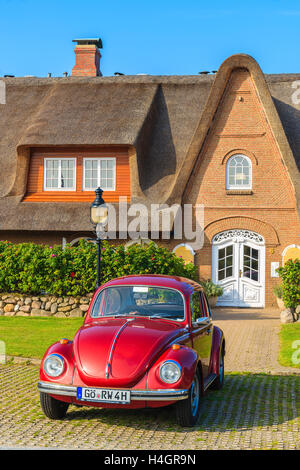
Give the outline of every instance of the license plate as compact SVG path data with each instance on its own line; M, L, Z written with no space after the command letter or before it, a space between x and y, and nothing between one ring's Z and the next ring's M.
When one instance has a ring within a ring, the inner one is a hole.
M112 403L125 404L130 403L130 391L123 390L103 389L94 388L78 387L77 390L77 399L83 401L90 401L97 402Z

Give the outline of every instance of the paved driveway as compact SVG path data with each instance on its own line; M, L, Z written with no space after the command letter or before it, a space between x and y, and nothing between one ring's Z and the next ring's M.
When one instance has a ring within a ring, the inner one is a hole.
M280 322L278 310L269 310L269 311L249 309L230 309L218 308L213 311L214 323L220 327L224 332L226 340L226 370L228 371L276 373L283 374L300 374L300 369L283 367L277 361L279 350L279 340Z
M230 374L226 376L224 389L220 391L210 391L202 401L202 410L199 424L193 428L181 428L176 423L174 409L170 407L160 410L105 410L71 406L65 419L61 421L51 421L41 413L36 385L38 380L38 366L19 365L0 365L1 396L0 401L0 448L16 448L20 447L43 448L126 450L177 450L218 449L300 449L300 398L299 394L300 376L251 375L245 374Z
M299 370L283 368L277 362L279 321L277 312L266 313L251 311L221 311L217 308L214 313L215 322L224 330L227 343L225 386L221 391L209 391L203 400L199 424L193 428L181 428L176 423L173 407L156 410L105 410L71 406L65 419L61 421L52 421L45 417L40 409L37 385L39 370L37 365L16 364L12 365L0 365L0 448L14 448L23 447L36 448L99 449L189 450L206 449L300 449L300 379Z

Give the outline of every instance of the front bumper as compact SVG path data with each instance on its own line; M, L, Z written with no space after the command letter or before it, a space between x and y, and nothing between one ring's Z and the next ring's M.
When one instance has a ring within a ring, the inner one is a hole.
M177 390L173 389L157 390L141 390L131 389L130 392L130 397L132 401L175 401L187 399L189 391L185 389ZM77 387L73 386L60 384L56 384L48 382L38 381L38 390L41 392L53 395L62 396L77 397Z

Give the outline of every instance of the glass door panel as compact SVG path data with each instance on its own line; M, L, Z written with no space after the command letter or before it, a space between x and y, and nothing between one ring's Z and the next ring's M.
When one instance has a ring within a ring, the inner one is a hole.
M218 280L221 281L230 277L233 275L233 245L229 245L229 246L222 248L218 250Z
M253 280L259 282L259 251L256 249L246 245L244 245L243 248L243 259L242 274L243 276Z

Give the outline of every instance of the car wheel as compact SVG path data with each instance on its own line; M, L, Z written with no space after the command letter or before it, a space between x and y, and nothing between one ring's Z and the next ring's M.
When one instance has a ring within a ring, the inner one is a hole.
M220 356L219 369L219 373L217 377L213 382L210 387L211 389L218 390L222 388L224 383L224 358L225 354L224 352L224 348L222 347L221 355Z
M187 399L180 401L176 404L176 408L177 420L180 425L186 427L193 426L196 424L200 414L201 385L201 378L198 370L197 370L191 387L189 391L189 396Z
M64 418L68 409L70 403L66 403L55 399L46 393L40 392L40 401L42 409L44 413L48 418L53 419L60 419Z

